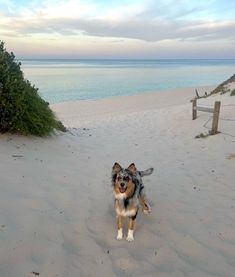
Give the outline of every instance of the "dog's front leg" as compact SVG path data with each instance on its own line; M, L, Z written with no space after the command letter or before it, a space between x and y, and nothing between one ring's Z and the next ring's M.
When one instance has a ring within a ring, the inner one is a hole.
M117 217L117 231L118 229L117 234L117 239L120 240L123 238L123 217L119 215Z
M136 218L138 211L137 211L135 216L129 218L128 228L128 232L126 240L130 242L133 241L134 241L134 232L136 220Z

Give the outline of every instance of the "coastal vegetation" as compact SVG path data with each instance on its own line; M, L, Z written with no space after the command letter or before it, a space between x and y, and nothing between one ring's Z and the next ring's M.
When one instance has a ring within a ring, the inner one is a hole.
M18 133L25 135L29 134L39 136L46 136L56 129L62 131L66 131L66 130L62 123L58 120L53 112L49 107L49 103L45 101L39 96L37 88L24 78L24 75L21 69L21 63L16 61L13 53L8 53L4 46L4 42L0 40L0 132L5 133L5 132Z
M199 95L199 94L196 88L195 91L195 93L196 95L194 99L206 98L214 94L220 93L221 95L223 94L230 93L230 96L235 96L235 89L232 89L231 84L234 83L235 83L235 74L233 74L230 78L220 84L213 90L209 93L205 92L203 95Z
M229 84L233 82L235 82L235 74L233 74L230 78L223 82L212 91L211 92L210 94L214 94L219 93L224 94L231 91L230 90L228 87ZM232 93L229 95L233 95Z

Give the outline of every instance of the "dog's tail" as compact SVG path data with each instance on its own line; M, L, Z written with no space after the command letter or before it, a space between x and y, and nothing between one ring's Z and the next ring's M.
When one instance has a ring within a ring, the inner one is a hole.
M155 168L150 168L148 169L143 171L139 171L141 177L146 176L147 176L153 173L154 169Z

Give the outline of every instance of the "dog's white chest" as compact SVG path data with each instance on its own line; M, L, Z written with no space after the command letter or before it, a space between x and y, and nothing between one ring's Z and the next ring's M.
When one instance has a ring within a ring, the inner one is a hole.
M137 210L137 206L134 205L132 208L125 208L123 200L117 199L115 201L115 206L116 214L120 216L127 217L133 216L135 215Z
M116 211L117 215L121 216L126 217L134 216L136 213L136 209L124 210L126 209L121 209L118 207L117 206Z

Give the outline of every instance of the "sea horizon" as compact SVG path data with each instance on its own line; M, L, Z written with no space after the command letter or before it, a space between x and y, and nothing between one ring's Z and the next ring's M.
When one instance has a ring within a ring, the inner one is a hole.
M235 60L235 58L77 58L63 57L57 58L55 57L51 58L45 57L40 58L36 57L16 57L16 60L20 61L25 60L71 60L75 61L84 60L99 60L97 61L104 60L109 60L120 61L124 60L137 61L149 61L168 60Z
M85 59L55 58L25 58L16 60L21 62L22 69L26 78L39 89L39 94L47 101L52 104L69 101L90 100L100 99L115 96L133 95L142 93L155 92L180 88L218 85L235 73L235 59L135 59Z

